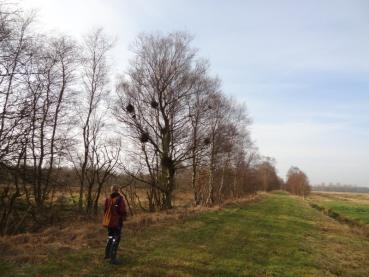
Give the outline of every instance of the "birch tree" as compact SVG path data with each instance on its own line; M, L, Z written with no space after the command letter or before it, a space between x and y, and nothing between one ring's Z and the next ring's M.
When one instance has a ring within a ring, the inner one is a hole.
M158 34L140 35L133 48L134 58L131 62L125 80L121 82L118 88L118 98L115 114L118 120L126 125L133 140L140 141L148 172L158 178L151 181L150 185L161 192L161 208L172 208L172 194L176 186L175 181L176 172L191 156L191 121L189 116L187 103L193 92L199 79L207 70L207 66L196 57L196 50L190 47L191 38L188 34L177 32L165 36ZM158 168L151 167L152 161L158 158Z

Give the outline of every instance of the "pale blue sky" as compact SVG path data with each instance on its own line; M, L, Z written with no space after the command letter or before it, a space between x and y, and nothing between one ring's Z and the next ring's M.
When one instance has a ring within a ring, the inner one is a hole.
M156 31L167 32L179 30L188 31L195 36L193 46L198 47L200 55L210 60L213 73L218 75L223 81L224 92L238 100L246 103L253 120L252 135L262 154L276 158L279 175L284 176L291 165L297 165L306 172L313 183L328 182L338 182L369 186L369 1L327 1L256 1L148 0L144 1L92 0L22 0L22 5L27 8L33 7L39 10L39 28L66 32L73 36L79 36L96 26L103 26L109 34L118 38L114 52L114 68L118 73L126 68L129 55L128 47L138 33Z

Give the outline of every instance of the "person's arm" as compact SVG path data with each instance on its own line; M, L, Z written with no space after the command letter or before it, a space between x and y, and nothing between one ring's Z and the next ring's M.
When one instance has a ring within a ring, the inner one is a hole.
M108 207L108 200L106 197L104 208L104 215L107 211Z
M119 207L118 212L122 217L124 221L125 219L126 221L127 214L125 201L124 200L122 196L120 199Z

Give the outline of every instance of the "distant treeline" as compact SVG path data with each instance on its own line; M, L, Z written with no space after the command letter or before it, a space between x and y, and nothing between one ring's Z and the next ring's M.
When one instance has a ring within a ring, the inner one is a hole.
M348 192L365 193L369 193L369 187L356 186L350 185L332 184L324 185L326 184L322 184L318 185L312 186L312 190L315 191L320 191L339 192Z

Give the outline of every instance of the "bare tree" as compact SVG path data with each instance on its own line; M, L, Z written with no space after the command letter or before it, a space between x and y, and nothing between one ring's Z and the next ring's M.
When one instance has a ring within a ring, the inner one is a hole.
M25 69L29 63L30 43L32 40L32 34L30 31L30 26L32 22L32 16L24 16L22 11L15 9L11 4L1 3L0 8L0 171L5 178L2 178L3 190L0 194L0 207L1 211L0 226L0 233L5 234L10 229L11 219L14 213L14 206L16 201L21 195L21 190L19 186L19 176L20 160L25 151L25 137L28 131L26 120L27 118L26 110L28 104L23 95L25 88L23 80Z
M286 190L294 194L302 196L303 198L308 195L311 191L311 187L308 178L304 172L302 171L297 167L291 167L287 173Z
M105 185L119 175L118 164L123 170L124 179L129 181L121 186L133 205L144 207L133 187L145 185L150 211L173 208L173 193L184 171L189 176L186 180L193 191L195 204L212 205L229 197L238 197L256 190L256 180L261 167L256 161L257 154L251 142L248 130L249 121L246 110L232 102L221 90L220 79L209 76L209 63L197 57L197 51L191 47L191 36L185 33L177 32L166 35L156 34L140 35L133 47L134 56L125 75L116 87L118 96L113 109L114 116L124 127L123 136L114 140L112 129L114 125L108 117L109 110L104 100L109 97L109 68L107 60L112 44L100 29L90 33L79 48L75 42L64 36L51 37L39 34L31 29L32 16L26 16L19 10L0 5L0 174L5 185L0 193L0 224L2 233L17 229L29 214L38 222L53 209L55 187L59 185L62 168L72 162L79 188L78 206L80 211L97 214L99 199ZM17 213L14 209L16 201L25 201L28 205L26 213ZM124 144L127 163L120 163ZM77 107L77 114L72 112L72 106Z
M0 16L1 24L0 35L1 38L0 43L0 160L3 164L11 162L13 158L12 154L17 155L18 142L23 133L22 124L26 116L24 109L27 104L22 96L24 88L23 78L31 56L31 50L30 46L32 39L32 34L29 29L32 21L32 17L23 17L18 11L0 10Z
M86 198L86 211L90 212L95 205L94 211L97 211L97 205L100 194L101 187L108 177L116 163L116 155L120 151L120 147L115 155L110 155L106 141L106 136L102 133L105 127L104 116L106 109L103 104L103 101L107 96L109 92L107 88L109 69L107 62L107 57L108 53L112 47L112 44L100 28L86 36L81 51L83 55L81 62L83 85L83 96L78 104L81 125L82 141L82 147L83 151L80 154L77 148L76 152L78 157L72 157L79 179L80 184L79 195L79 208L82 212L83 207L84 197ZM94 200L93 191L96 185L98 186L96 195ZM102 169L105 173L101 176Z
M215 202L215 181L214 181L217 164L219 161L220 155L224 147L224 143L227 143L226 134L226 127L230 114L230 102L224 96L224 95L218 92L211 96L211 101L209 104L211 107L211 111L207 120L208 121L210 146L208 154L208 165L209 169L208 186L207 195L204 204L211 205Z
M197 83L193 93L189 99L188 108L191 126L191 160L190 160L192 172L191 184L194 196L195 205L199 205L202 201L201 192L201 187L199 183L199 178L198 174L199 168L204 162L204 157L206 154L208 146L210 143L208 123L208 113L211 112L212 107L209 103L211 102L210 96L211 98L216 92L220 90L220 80L217 78L213 79L206 76L202 76Z
M277 190L281 188L281 185L280 180L277 174L275 166L275 159L268 157L263 157L260 163L256 167L258 175L258 179L260 184L260 189L266 191Z
M32 15L26 17L21 10L3 10L1 5L0 10L0 88L0 169L14 176L10 187L5 188L3 196L10 199L8 205L13 205L18 197L25 196L33 215L37 214L35 208L44 212L45 203L55 183L54 167L61 161L63 154L64 136L61 131L66 112L69 94L73 80L74 62L74 44L64 37L54 38L46 38L33 32L30 27L33 19ZM2 218L6 232L12 207L5 208ZM18 227L27 214L22 219L18 218ZM9 198L10 193L14 194ZM50 206L53 201L49 201Z
M150 185L162 193L161 208L172 208L172 194L175 187L175 176L177 171L191 156L191 120L188 114L188 100L196 88L197 83L207 70L207 66L202 61L196 60L196 51L190 47L191 38L188 34L178 32L164 36L157 34L139 36L134 47L135 58L131 62L127 77L118 87L119 98L115 113L118 120L126 125L130 132L130 136L134 143L138 141L142 142L141 148L145 157L148 175L157 176L157 179L152 178ZM156 159L158 160L158 168L151 166Z
M120 159L121 148L120 141L110 141L109 144L99 145L94 146L93 149L95 160L95 170L97 187L96 192L92 194L94 213L97 214L98 212L98 205L101 194L102 189L104 184L113 177L116 172L117 164Z
M44 203L55 184L54 170L65 155L65 137L62 131L62 126L67 122L65 119L67 115L68 101L72 95L71 87L74 81L75 67L75 43L64 37L61 37L56 39L48 38L48 41L43 41L39 38L34 47L30 65L27 69L26 79L27 89L27 95L29 106L29 114L28 118L30 129L29 136L27 142L27 150L24 157L25 164L32 172L26 181L31 184L32 189L31 196L26 198L31 202L35 202L36 206L40 209L44 207ZM25 187L26 193L29 195L26 185Z

